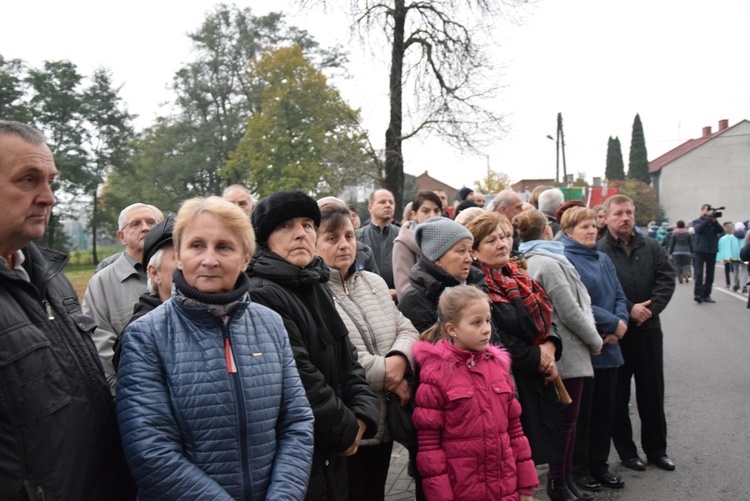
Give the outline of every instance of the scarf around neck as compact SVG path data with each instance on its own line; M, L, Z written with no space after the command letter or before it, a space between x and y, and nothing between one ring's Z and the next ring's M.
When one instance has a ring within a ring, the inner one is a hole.
M537 333L534 344L539 345L547 338L552 322L552 305L545 292L538 283L529 276L520 272L516 266L510 263L506 264L500 272L482 263L481 267L485 274L485 280L489 288L488 295L493 303L504 303L511 304L520 302L536 325Z
M249 279L245 273L240 273L234 290L224 293L209 293L201 291L189 284L185 279L181 270L176 268L173 273L173 296L175 300L191 308L200 308L205 309L210 313L221 320L225 323L234 312L241 300L245 299L249 288Z

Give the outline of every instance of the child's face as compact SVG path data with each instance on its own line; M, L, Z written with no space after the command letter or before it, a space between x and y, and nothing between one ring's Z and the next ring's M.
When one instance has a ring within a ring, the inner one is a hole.
M471 351L484 351L490 340L491 330L491 322L490 309L488 301L482 300L477 300L470 303L468 307L464 309L460 320L455 324L451 323L447 323L446 330L451 337L455 346L461 349Z

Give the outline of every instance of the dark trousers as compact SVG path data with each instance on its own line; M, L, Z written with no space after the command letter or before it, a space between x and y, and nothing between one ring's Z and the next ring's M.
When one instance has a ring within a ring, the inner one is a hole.
M574 451L576 442L577 423L584 385L584 380L589 378L578 377L564 379L563 382L573 402L562 407L559 414L560 418L560 428L562 439L563 458L559 460L551 461L549 465L549 471L548 476L550 479L559 480L564 478L572 473Z
M608 460L614 423L616 386L618 369L614 368L594 369L594 378L586 378L584 385L577 426L576 444L573 461L573 472L579 476L586 476L592 473L600 474L608 471Z
M716 253L696 253L694 255L694 271L695 275L694 288L694 296L704 298L710 296L713 284L716 258Z
M387 478L393 446L393 440L379 445L363 446L359 447L356 454L348 458L349 501L382 501L385 497L385 485Z
M637 457L637 449L632 437L632 426L629 415L629 405L631 394L631 379L635 376L636 398L637 406L641 422L641 446L648 459L666 455L667 426L664 411L663 342L663 334L660 328L654 328L643 330L631 326L620 342L625 364L618 369L616 386L615 407L615 419L613 433L613 442L621 460Z

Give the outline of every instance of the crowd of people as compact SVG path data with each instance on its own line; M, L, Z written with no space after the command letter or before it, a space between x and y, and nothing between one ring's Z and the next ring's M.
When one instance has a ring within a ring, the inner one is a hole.
M667 428L664 410L663 339L659 318L679 282L694 279L696 301L709 304L715 256L734 264L746 236L720 226L708 210L692 223L697 240L678 222L666 245L641 234L635 225L635 204L625 195L614 195L592 210L547 186L526 201L509 189L489 200L465 188L454 212L443 190L416 192L402 223L396 220L396 201L388 190L376 189L368 199L369 220L363 223L353 206L331 196L318 200L298 191L280 191L255 202L247 188L233 184L222 195L185 200L176 214L165 217L157 207L137 202L123 209L117 222L124 251L104 262L90 280L81 305L62 271L67 256L34 245L44 233L54 200L50 186L59 173L44 135L18 122L0 121L0 333L3 349L0 353L0 499L236 499L383 500L395 433L392 400L413 411L414 440L408 446L417 499L530 499L539 482L536 466L549 465L546 492L551 500L591 500L591 491L625 485L608 464L612 442L624 467L642 471L650 464L667 471L676 469L667 452ZM641 426L641 455L634 441L629 410L633 377ZM744 286L746 271L738 265L734 286Z

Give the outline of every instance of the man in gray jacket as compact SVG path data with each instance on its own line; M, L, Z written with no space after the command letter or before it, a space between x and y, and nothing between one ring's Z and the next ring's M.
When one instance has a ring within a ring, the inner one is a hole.
M98 326L93 336L107 379L113 395L116 381L116 374L112 362L114 341L132 318L134 306L139 300L140 295L147 291L147 276L141 262L145 237L149 230L163 219L161 211L154 206L137 203L129 206L122 210L119 217L117 236L125 246L125 250L115 262L95 274L89 282L83 300L83 312L94 318Z

